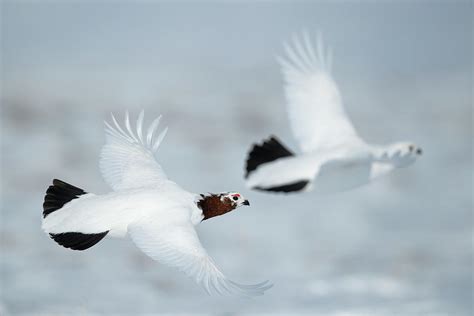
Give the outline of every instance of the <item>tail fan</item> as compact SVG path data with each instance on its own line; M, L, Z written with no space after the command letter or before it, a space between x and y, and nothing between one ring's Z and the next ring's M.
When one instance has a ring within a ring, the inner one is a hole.
M78 198L82 195L87 194L84 190L57 179L54 179L52 185L47 189L43 205L43 218L45 219L50 214L61 209L64 205L74 199ZM88 234L77 232L49 233L50 237L61 246L75 250L85 250L95 245L107 235L108 231L98 233Z
M61 209L64 205L72 200L77 198L81 195L86 194L84 190L57 179L53 179L53 184L47 189L43 205L43 218L46 218L49 214Z
M274 161L280 158L287 157L295 155L285 147L275 136L271 136L269 139L265 140L262 145L256 144L254 145L249 154L246 163L246 173L245 178L248 178L251 172L257 169L260 165Z

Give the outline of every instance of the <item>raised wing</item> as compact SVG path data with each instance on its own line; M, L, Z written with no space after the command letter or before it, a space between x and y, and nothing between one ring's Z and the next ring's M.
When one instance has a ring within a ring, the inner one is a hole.
M359 140L355 130L345 112L339 90L331 75L331 69L332 59L330 49L325 52L320 35L318 37L316 54L307 34L303 33L302 40L294 36L292 45L285 44L286 57L278 58L281 65L283 75L285 82L285 93L287 101L287 110L292 131L303 152L309 152L319 149L330 148L342 144Z
M127 111L124 122L125 127L123 129L112 114L112 124L105 122L106 142L101 151L99 164L102 175L104 179L115 191L125 189L137 188L146 186L155 185L167 180L166 175L156 160L154 154L157 150L167 131L167 128L156 137L154 136L159 123L161 116L155 119L151 124L148 129L145 137L142 132L143 126L144 111L141 111L136 122L136 133L132 129Z
M193 225L188 221L177 224L172 224L149 220L143 220L137 223L129 225L128 231L133 241L142 251L153 259L168 266L174 267L183 272L206 290L210 294L218 294L223 295L227 294L243 296L254 296L263 295L265 290L269 289L272 285L267 281L259 284L251 285L242 285L227 279L217 267L201 245Z

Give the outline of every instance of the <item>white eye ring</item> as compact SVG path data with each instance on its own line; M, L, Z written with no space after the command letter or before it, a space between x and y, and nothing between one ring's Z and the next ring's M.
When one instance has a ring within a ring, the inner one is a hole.
M234 201L237 201L238 199L237 195L236 197L235 195L233 198Z

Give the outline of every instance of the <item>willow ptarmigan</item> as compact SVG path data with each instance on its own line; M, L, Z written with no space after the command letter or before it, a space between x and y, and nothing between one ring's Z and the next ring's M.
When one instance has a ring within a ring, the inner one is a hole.
M285 44L286 57L279 58L285 83L285 92L290 126L302 153L296 155L289 150L273 135L259 144L253 145L246 162L246 185L253 189L274 192L295 192L312 190L319 193L329 193L347 190L367 183L398 168L412 165L423 151L412 142L398 142L386 146L370 145L358 136L345 112L339 90L331 75L332 58L330 50L324 49L320 35L318 37L316 50L312 45L307 34L294 38L292 46Z
M47 190L43 206L43 229L59 245L75 250L84 250L93 246L107 236L122 237L128 234L139 249L152 258L163 264L177 268L190 277L210 294L233 294L245 296L261 295L272 286L268 281L253 285L242 285L227 279L215 264L200 243L194 226L205 220L227 213L243 205L249 205L248 200L238 193L230 192L216 194L198 195L187 192L167 177L154 156L166 132L166 128L156 139L154 135L161 117L156 118L149 127L145 137L142 132L144 114L142 110L137 120L136 133L132 131L128 113L125 117L125 128L121 127L112 114L113 125L106 123L106 143L102 149L100 157L100 170L106 182L112 187L113 191L103 195L88 193L81 189L56 179Z

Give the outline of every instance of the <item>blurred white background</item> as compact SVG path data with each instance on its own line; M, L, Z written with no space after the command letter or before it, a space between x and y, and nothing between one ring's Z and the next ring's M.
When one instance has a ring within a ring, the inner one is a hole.
M127 315L170 313L209 313L231 315L273 313L324 315L466 315L472 314L472 154L473 22L471 1L344 2L166 3L150 1L1 1L1 244L0 315L106 314ZM103 122L112 111L121 117L127 108L135 115L144 107L148 120L161 113L170 129L157 157L169 176L191 192L241 191L251 202L251 206L203 223L198 229L205 248L229 277L242 283L270 279L276 285L264 297L252 300L210 297L179 272L151 261L128 240L107 239L86 252L74 252L59 247L40 230L43 194L53 178L58 178L99 194L110 190L98 174L98 154L104 141ZM274 56L282 52L282 41L304 29L314 34L320 29L334 53L334 76L342 91L347 110L361 136L374 144L409 139L423 146L424 156L413 166L352 192L323 197L310 194L283 196L247 191L243 181L244 160L250 145L274 132L293 149L297 149L286 120L281 76Z

